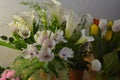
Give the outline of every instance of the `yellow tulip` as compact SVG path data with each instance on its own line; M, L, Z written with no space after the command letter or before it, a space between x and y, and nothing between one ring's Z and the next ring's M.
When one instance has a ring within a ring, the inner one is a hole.
M90 34L93 35L97 35L98 33L98 29L99 29L97 25L93 24L92 24L90 28Z
M105 35L105 40L107 41L111 40L112 36L112 31L110 30L108 30Z
M112 27L113 23L114 22L110 21L107 23L108 28Z

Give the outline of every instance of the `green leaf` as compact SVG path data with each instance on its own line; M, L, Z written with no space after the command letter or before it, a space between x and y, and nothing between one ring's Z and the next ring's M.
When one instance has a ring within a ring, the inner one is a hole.
M13 32L12 35L14 39L15 37L15 40L19 40L22 39L19 35Z
M56 72L56 67L53 65L56 65L51 62L49 62L48 67L51 72L57 76L55 77L59 77L57 71Z
M116 61L117 58L118 60L117 53L118 52L114 51L108 54L103 57L104 61L104 67L103 72L108 72L113 66Z
M17 48L21 50L23 49L21 48L27 48L27 43L22 39L18 39L20 40L14 40L13 43L16 47Z
M59 57L55 57L55 60L54 60L57 65L61 65L59 66L63 69L66 69L65 62L66 61L64 61L60 58Z
M106 44L104 40L102 39L100 38L102 37L97 36L93 38L95 38L95 41L92 42L92 48L93 46L92 50L95 57L99 59L99 58L103 57L106 53Z
M17 50L21 50L17 48L13 45L12 44L1 41L0 40L0 45L3 46L13 49Z

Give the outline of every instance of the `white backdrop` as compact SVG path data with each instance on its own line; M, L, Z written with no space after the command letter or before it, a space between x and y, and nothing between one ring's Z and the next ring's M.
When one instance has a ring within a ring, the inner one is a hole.
M93 17L100 18L105 18L113 20L116 19L120 19L120 0L58 0L62 2L63 6L69 9L70 9L74 10L77 14L81 16L82 15L85 13L91 13ZM12 15L15 13L17 13L23 10L24 10L28 9L22 5L19 4L20 0L0 0L0 35L4 34L9 35L10 35L10 31L7 25L7 23L11 21ZM3 66L9 66L12 62L14 58L18 55L19 55L20 52L10 49L3 47L0 46L0 65ZM42 1L48 1L46 0L37 0L41 2Z

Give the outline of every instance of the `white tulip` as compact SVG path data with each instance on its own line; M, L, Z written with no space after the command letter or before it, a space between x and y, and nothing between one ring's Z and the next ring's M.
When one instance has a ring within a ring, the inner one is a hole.
M66 25L65 34L67 38L70 38L72 35L75 29L79 23L79 16L78 18L77 14L75 14L72 10L66 17L66 21L67 21Z
M119 32L120 30L120 20L115 20L113 24L112 29L114 32Z
M67 60L67 58L73 58L74 52L72 51L73 50L67 47L65 47L63 48L59 51L59 56L65 60Z
M91 63L91 67L93 71L100 71L101 70L101 66L102 66L100 61L97 59L93 60Z
M107 20L105 19L100 19L100 21L98 25L101 31L106 31L107 29Z

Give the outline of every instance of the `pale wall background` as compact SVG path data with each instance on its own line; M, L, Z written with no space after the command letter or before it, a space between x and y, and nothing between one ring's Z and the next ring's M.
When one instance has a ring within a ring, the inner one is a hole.
M105 18L113 20L118 19L120 19L120 0L59 0L62 2L63 6L69 9L71 9L75 11L78 15L83 15L85 13L91 13L93 17L100 18ZM9 35L10 35L10 31L7 25L7 23L11 21L11 18L14 13L18 13L18 12L26 10L27 8L22 5L19 4L20 0L0 0L0 35L4 34ZM14 58L18 55L19 55L19 53L21 52L17 51L3 47L0 46L0 65L3 66L9 66L12 62ZM46 0L37 0L40 1L48 1Z

